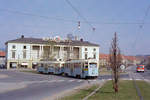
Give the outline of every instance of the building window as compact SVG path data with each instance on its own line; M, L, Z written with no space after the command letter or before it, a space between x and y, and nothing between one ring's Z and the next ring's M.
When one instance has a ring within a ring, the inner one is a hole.
M26 51L23 51L23 57L25 60L26 56Z
M96 51L96 48L94 48L93 51Z
M23 49L26 49L26 46L23 46Z
M93 54L93 58L96 59L96 54Z
M85 48L85 51L87 51L87 48Z
M85 59L87 59L88 58L86 53L85 55Z
M14 45L13 44L12 49L15 49L17 47Z
M14 50L13 52L12 50L12 58L15 58L15 54L16 55Z

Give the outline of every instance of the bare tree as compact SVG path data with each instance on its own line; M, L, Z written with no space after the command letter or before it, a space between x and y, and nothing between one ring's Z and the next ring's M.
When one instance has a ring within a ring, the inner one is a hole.
M43 59L41 60L44 60L49 61L54 60L55 55L54 52L54 45L57 43L55 41L49 40L48 40L46 44L45 51L44 49L43 55Z
M113 87L115 92L119 92L118 91L119 86L118 88L119 77L119 71L122 59L121 56L120 50L118 46L118 45L117 41L118 43L117 39L117 35L115 32L114 37L112 41L110 51L109 60L110 66L112 69L112 79Z

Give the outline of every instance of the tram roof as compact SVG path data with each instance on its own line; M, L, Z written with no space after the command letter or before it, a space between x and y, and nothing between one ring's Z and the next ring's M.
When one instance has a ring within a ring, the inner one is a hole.
M76 62L85 62L89 60L70 60L68 61L40 61L36 63L40 63L47 64L50 63L63 63Z
M68 63L72 63L77 62L75 63L86 62L90 61L94 62L98 62L94 59L82 59L78 60L70 60L65 62Z
M48 64L53 63L78 63L91 61L92 62L98 62L94 59L77 59L79 60L75 60L61 61L40 61L35 63L39 63Z

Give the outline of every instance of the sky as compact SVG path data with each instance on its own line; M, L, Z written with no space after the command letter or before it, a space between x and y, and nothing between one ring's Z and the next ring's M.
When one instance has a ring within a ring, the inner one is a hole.
M109 53L110 46L114 33L116 32L118 36L118 43L121 50L122 54L129 55L137 55L141 54L143 55L150 54L150 47L149 45L150 41L149 36L150 38L150 0L67 0L76 8L74 9L68 4L66 0L0 0L0 48L5 48L5 41L12 40L18 38L22 35L26 37L33 37L37 38L50 37L59 36L65 38L67 34L71 34L82 37L85 41L89 41L100 45L100 53ZM81 21L80 26L80 30L78 30L78 21ZM95 31L91 30L95 27Z

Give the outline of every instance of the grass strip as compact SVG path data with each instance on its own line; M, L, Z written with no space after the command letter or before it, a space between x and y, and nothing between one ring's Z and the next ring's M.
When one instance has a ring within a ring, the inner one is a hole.
M91 87L86 87L88 88L78 90L74 93L69 96L64 97L58 100L81 100L92 92L97 88L98 88L98 85L94 85Z
M115 93L112 87L112 81L107 82L103 87L102 85L102 87L96 94L89 98L89 100L139 100L139 98L137 94L136 90L133 84L133 81L127 81L129 80L123 81L121 80L119 84L119 92L117 93Z
M88 100L140 100L139 95L138 97L137 92L134 85L132 80L120 80L119 85L119 92L117 93L115 93L112 87L112 81L109 81L104 84L95 94L91 96ZM70 96L65 97L62 99L59 100L81 100L92 92L97 88L98 88L98 84L97 86L92 86L91 88L85 89L80 90L76 92ZM146 81L135 81L139 88L142 95L144 99L145 100L150 100L150 94L149 96L150 90L150 84L145 82Z
M143 96L143 100L150 100L150 84L146 82L140 81L136 81L136 83L140 91L142 96Z

